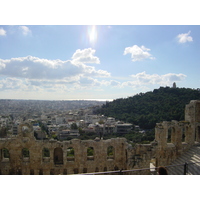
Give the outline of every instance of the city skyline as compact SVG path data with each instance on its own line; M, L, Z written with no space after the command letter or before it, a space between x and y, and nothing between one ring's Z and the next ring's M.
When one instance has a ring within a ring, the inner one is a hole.
M200 40L197 38L200 31L200 26L177 26L131 25L87 25L62 25L64 26L54 25L50 26L34 25L29 26L25 25L19 25L10 26L0 25L0 99L27 99L50 100L91 99L102 99L107 100L121 98L125 98L143 92L151 91L162 86L168 86L172 87L174 81L178 87L193 88L199 88L198 67L200 63L198 57L198 53L200 45Z

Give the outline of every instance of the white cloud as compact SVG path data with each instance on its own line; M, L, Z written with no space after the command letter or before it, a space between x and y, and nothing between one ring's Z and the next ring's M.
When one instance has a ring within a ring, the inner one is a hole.
M79 62L84 63L92 63L99 64L100 62L99 58L95 56L94 57L95 50L90 48L81 50L80 49L76 50L77 51L73 54L72 59L72 61L75 63Z
M14 58L8 59L0 59L0 76L5 79L0 80L0 90L16 89L29 90L33 90L37 91L40 90L55 91L57 88L59 92L64 91L71 91L76 89L80 89L94 87L98 87L104 84L104 82L94 78L110 77L110 73L104 70L96 70L95 67L86 65L84 62L87 61L96 62L100 59L94 56L89 58L87 57L89 53L84 53L82 52L88 52L86 48L86 51L82 50L78 51L83 53L79 56L76 54L75 59L80 60L75 62L71 60L64 61L60 60L53 60L43 59L36 57L31 56ZM91 49L88 51L93 53L92 55L96 52ZM83 55L87 55L85 59L83 59ZM83 62L80 61L83 60Z
M59 60L55 60L41 59L36 57L30 56L26 56L28 57L13 58L5 60L1 59L0 60L0 71L1 75L3 75L13 77L18 77L32 79L46 79L44 80L53 79L59 79L70 78L78 76L87 76L106 77L111 76L109 75L111 74L106 71L102 70L95 70L95 68L91 66L88 66L82 63L75 63L69 60L65 61Z
M133 81L128 81L123 83L122 85L125 86L135 87L147 85L154 85L156 84L161 86L172 85L173 82L181 81L185 79L186 77L186 75L182 74L178 74L170 73L162 75L154 74L146 74L146 72L142 72L131 76L133 79Z
M129 52L131 55L131 57L133 62L138 61L144 60L145 59L156 59L147 51L150 51L150 49L149 49L144 46L138 47L140 46L134 45L131 47L126 47L124 51L124 55L128 54Z
M6 66L1 60L0 58L0 70L6 67Z
M81 77L79 82L81 86L94 87L94 86L97 87L102 85L101 81L99 81L96 79L95 79L88 77Z
M0 36L6 36L6 31L2 28L0 28Z
M194 39L190 36L189 36L191 32L190 30L188 33L183 33L178 35L177 38L178 38L178 42L181 43L192 42L193 40Z
M26 35L31 34L31 30L26 26L21 26L19 27L22 32L22 34L26 36Z
M19 89L25 89L27 88L27 84L26 80L23 80L15 78L7 77L9 78L7 78L0 80L0 90L11 90L16 89L14 90Z

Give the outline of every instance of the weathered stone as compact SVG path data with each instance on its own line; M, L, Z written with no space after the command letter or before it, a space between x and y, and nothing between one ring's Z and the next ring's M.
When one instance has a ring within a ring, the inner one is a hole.
M180 122L173 120L170 122L157 123L155 129L155 140L149 144L137 144L133 147L129 144L127 142L125 138L115 138L104 140L97 138L94 140L83 140L75 139L68 141L58 141L53 139L47 140L35 140L33 129L31 125L27 123L19 125L18 135L14 135L10 138L0 138L0 174L22 174L41 175L72 174L96 172L111 171L123 169L124 170L149 168L151 162L155 166L164 165L168 165L180 155L194 145L195 141L200 142L200 101L192 101L185 107L185 121ZM129 172L128 174L150 174L150 170L144 170L142 171ZM70 156L67 154L70 148L74 150L74 155ZM90 147L93 151L93 155L88 155L87 151ZM45 157L43 152L44 149L49 152L49 155ZM112 149L112 155L108 154L108 148ZM26 154L23 153L23 149L26 149ZM8 155L4 155L6 151Z

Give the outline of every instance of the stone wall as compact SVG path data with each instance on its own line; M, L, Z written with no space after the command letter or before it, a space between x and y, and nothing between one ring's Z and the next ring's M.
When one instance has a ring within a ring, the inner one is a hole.
M33 131L28 133L28 131L24 132L19 130L19 135L11 138L1 138L0 143L1 154L0 160L1 160L0 164L1 174L69 174L86 173L98 171L111 171L119 169L126 169L126 164L127 160L126 153L125 149L127 144L126 139L122 138L103 140L95 139L97 140L83 140L75 139L68 141L46 140L36 140L33 135ZM67 152L69 148L73 148L74 152L74 156L67 156ZM87 150L89 147L93 147L93 156L88 156ZM22 149L28 149L29 153L28 157L23 156ZM43 152L44 148L49 150L49 157L44 157ZM108 156L107 150L111 145L113 149L113 154ZM5 158L4 155L3 149L7 149L9 153L9 158ZM25 125L20 125L20 129Z
M155 139L158 143L156 153L157 166L162 165L168 165L174 160L190 148L196 143L194 142L200 142L200 101L196 100L192 100L185 108L185 120L180 122L173 120L171 122L167 122L157 123L155 129Z
M149 144L137 144L133 147L127 143L125 138L116 138L105 140L101 140L97 138L94 140L83 140L75 139L68 141L46 140L35 140L34 133L32 126L28 124L21 124L18 128L18 135L13 135L9 138L0 138L0 174L20 174L29 175L70 174L87 173L107 171L139 169L150 168L150 162L153 162L156 167L162 165L166 166L187 150L194 145L195 141L200 142L200 101L192 101L185 107L185 120L180 122L173 120L170 122L157 123L155 129L155 140ZM150 174L150 169L142 171L129 172L126 174Z

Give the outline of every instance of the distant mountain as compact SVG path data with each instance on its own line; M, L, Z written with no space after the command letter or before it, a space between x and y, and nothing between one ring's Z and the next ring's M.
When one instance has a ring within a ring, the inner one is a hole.
M102 115L113 117L117 119L125 122L129 122L139 126L144 129L150 129L154 128L156 123L164 121L178 120L179 121L184 120L184 113L185 105L189 103L191 99L192 100L200 100L200 91L198 90L187 88L179 88L161 87L158 89L154 89L153 92L140 93L131 97L125 98L117 99L111 102L107 102L103 105L101 109L98 110L98 114L104 114Z

